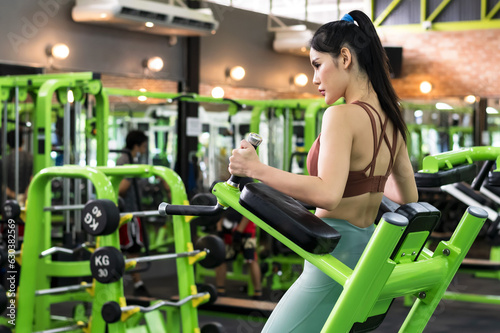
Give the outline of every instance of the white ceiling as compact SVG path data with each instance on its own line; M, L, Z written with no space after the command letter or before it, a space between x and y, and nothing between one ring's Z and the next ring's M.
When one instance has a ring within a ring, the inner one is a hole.
M358 9L366 12L369 8L371 1L363 0L249 0L206 0L206 1L262 13L268 14L272 14L276 16L294 18L303 21L308 21L322 24L330 21L337 20L343 15L351 10Z

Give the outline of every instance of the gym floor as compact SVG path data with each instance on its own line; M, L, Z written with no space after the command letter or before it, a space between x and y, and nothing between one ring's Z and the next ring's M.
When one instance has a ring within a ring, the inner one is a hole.
M424 332L433 333L458 332L462 333L471 332L500 332L499 317L500 305L496 305L447 300L442 300L428 324ZM257 301L251 301L243 290L244 286L242 282L228 282L227 296L250 301L243 303L256 305L256 309L240 314L234 314L212 311L212 307L200 309L199 316L200 327L209 322L218 322L223 325L227 333L254 333L261 332L266 311L259 310L259 304L268 304ZM453 281L448 290L456 292L481 294L500 295L500 281L496 280L475 278L469 274L458 273ZM382 324L375 332L385 332L390 333L397 332L402 324L410 308L404 306L402 298L398 298L393 304L386 318ZM160 297L168 297L175 293L176 282L174 278L170 279L155 278L144 280L151 293ZM276 299L278 294L265 291L264 300ZM207 283L214 283L208 277Z
M223 325L227 333L256 333L261 332L268 314L283 293L281 292L272 292L264 288L263 301L255 301L248 297L244 289L246 283L228 280L226 288L227 296L221 298L213 305L202 305L199 310L199 319L200 327L211 322L217 322ZM467 302L448 300L442 300L430 320L424 332L429 333L454 333L483 332L487 333L500 332L500 305ZM159 299L169 299L177 294L177 276L175 272L175 262L157 262L143 275L143 279L151 295ZM500 299L500 280L476 278L470 274L458 272L447 290L454 292L493 295ZM393 333L398 331L404 320L410 308L405 306L401 297L394 302L383 323L375 332ZM488 254L484 246L474 245L470 252L468 257L481 258ZM131 295L133 290L130 275L126 275L124 279L125 295ZM68 307L57 306L60 309L54 309L53 314L67 315ZM240 308L224 306L225 303L241 304ZM206 278L206 283L214 284L214 278Z

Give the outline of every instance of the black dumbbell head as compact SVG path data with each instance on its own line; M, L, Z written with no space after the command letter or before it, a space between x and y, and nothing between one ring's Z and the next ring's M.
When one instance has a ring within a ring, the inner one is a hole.
M19 203L15 200L6 200L2 208L2 214L4 219L17 219L20 215L21 211Z
M209 235L202 237L196 242L195 247L198 250L207 250L207 255L204 259L199 262L202 267L209 268L214 268L218 266L224 262L226 256L224 243L221 238L214 235Z
M122 312L120 306L117 302L111 301L104 304L101 310L101 314L103 318L106 323L113 323L118 322L121 318Z
M214 206L217 204L217 200L216 196L211 193L197 193L190 201L190 205ZM209 216L202 216L196 217L191 220L191 223L200 226L210 226L216 224L220 219L223 213L221 212L215 215Z
M91 255L90 259L91 271L92 277L102 284L110 283L118 281L119 279L123 277L125 269L125 261L123 255L120 250L119 250L114 247L100 247Z
M204 284L198 283L196 285L198 293L207 292L209 293L210 297L209 302L208 300L207 304L214 304L217 299L217 290L214 285L210 284Z
M87 233L95 236L102 235L109 235L118 229L120 218L120 213L118 207L113 201L105 199L100 199L96 200L92 200L86 203L82 211L82 224L83 228Z

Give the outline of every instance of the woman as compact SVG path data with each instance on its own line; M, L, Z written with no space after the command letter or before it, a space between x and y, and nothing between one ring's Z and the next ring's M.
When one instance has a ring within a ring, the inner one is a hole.
M327 23L317 30L311 41L310 61L314 69L314 82L328 105L343 97L346 104L329 107L324 113L321 132L308 155L308 169L310 176L293 174L261 164L253 147L243 139L240 149L235 149L230 160L229 171L234 175L253 177L286 194L316 207L316 215L340 232L342 238L332 254L350 267L354 268L374 230L374 223L383 195L400 204L418 201L418 196L415 181L406 146L406 129L399 106L397 97L389 79L388 60L372 22L364 13L356 10L347 14L339 21ZM263 332L320 332L343 288L306 260L303 273L282 298L266 324Z

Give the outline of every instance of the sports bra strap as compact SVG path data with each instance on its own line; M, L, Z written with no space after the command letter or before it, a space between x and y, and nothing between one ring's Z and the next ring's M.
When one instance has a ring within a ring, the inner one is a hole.
M393 144L391 145L386 134L386 131L389 118L387 117L383 123L381 116L375 108L369 104L361 101L356 101L351 104L356 104L362 107L369 116L371 122L372 128L374 147L374 151L372 159L370 163L362 172L366 172L369 168L370 170L369 177L373 177L375 169L376 158L384 140L389 147L391 158L389 162L389 166L385 176L387 177L392 169L395 152L396 143L397 137L397 133L398 132L394 131L393 136ZM375 119L373 115L366 106L370 108L374 111L378 118L381 126L381 131L380 136L377 140L377 137Z

